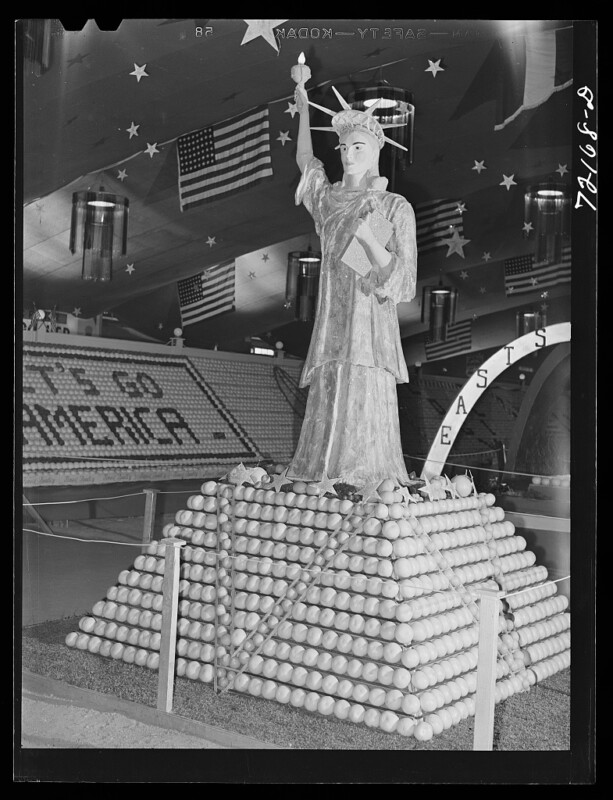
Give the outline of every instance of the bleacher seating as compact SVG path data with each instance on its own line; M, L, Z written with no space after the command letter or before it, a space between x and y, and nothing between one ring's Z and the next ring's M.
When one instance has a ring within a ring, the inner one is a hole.
M440 376L424 376L398 386L399 405L403 451L417 460L426 456L444 416L465 383L465 379ZM483 393L471 411L455 440L449 455L449 461L454 462L454 454L462 454L462 463L478 465L474 459L466 461L465 453L483 453L483 451L496 449L500 443L509 444L521 402L521 393L518 386L496 382Z

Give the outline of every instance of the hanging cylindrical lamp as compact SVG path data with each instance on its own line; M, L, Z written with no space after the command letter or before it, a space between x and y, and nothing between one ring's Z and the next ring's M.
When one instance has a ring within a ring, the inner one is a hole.
M516 312L516 339L528 333L536 331L546 327L547 324L545 311L537 311L533 309L530 309Z
M390 190L394 191L394 180L396 168L404 170L408 164L413 164L413 139L415 110L412 93L403 88L392 86L382 78L371 85L363 86L349 93L348 102L355 110L366 111L379 100L377 107L373 112L374 118L382 125L398 126L385 129L386 136L402 145L406 150L391 146L382 148L379 165L381 174L388 178L390 185Z
M127 228L129 201L126 197L106 192L101 185L99 192L83 191L73 193L70 239L70 250L73 254L82 252L82 279L88 280L111 281L113 258L127 253Z
M535 234L535 265L543 265L560 263L562 259L562 251L565 240L570 235L570 207L571 199L569 191L564 184L554 183L543 183L530 187L525 194L525 207L524 222L530 224Z
M293 251L288 254L288 264L286 280L286 300L285 307L294 310L294 316L296 320L307 322L314 321L319 282L321 259L321 253L309 249L305 251Z
M455 322L458 293L458 289L447 286L443 286L442 278L437 286L425 286L422 294L421 321L429 323L429 342L435 342L445 341L447 337L447 327Z

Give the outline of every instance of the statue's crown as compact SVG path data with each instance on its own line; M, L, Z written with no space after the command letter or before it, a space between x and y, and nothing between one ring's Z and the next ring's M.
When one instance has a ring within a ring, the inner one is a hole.
M340 138L341 136L350 131L359 130L363 130L376 138L380 149L382 148L385 142L385 137L382 127L375 118L364 112L352 109L350 110L343 110L334 115L332 119L332 126Z
M373 117L373 113L379 104L380 100L369 107L367 111L361 111L353 108L347 103L334 86L331 86L343 109L336 113L309 100L309 104L332 117L332 127L322 127L312 126L313 130L335 131L339 137L350 130L363 130L375 137L380 149L387 142L402 149L407 150L403 145L384 135L383 128L404 127L405 123L380 123Z

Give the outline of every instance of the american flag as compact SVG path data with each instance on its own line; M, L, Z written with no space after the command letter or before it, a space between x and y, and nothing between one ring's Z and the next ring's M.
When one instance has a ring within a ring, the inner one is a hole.
M261 106L218 124L181 136L177 141L179 172L179 196L181 210L239 192L247 186L273 175L270 150L269 119L268 106Z
M234 309L235 287L235 260L229 260L209 268L196 275L178 282L178 291L180 308L183 326L187 326Z
M536 291L559 284L570 282L571 278L571 247L567 246L562 249L562 255L560 261L553 264L536 264L533 254L507 259L504 263L505 291L506 295L517 295Z
M428 336L425 341L425 346L426 358L429 360L435 360L452 356L470 349L472 345L472 318L449 325L447 328L447 337L445 341L429 341Z
M452 235L455 228L461 236L463 232L462 214L459 210L459 202L447 199L431 201L414 205L414 209L416 220L416 235L418 252L422 253L444 244L443 239Z

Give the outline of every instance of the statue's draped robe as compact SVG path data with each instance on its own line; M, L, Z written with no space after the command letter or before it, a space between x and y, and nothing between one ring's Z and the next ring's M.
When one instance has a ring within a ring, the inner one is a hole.
M305 480L320 480L323 475L357 486L389 478L400 484L408 480L401 447L396 384L409 381L401 344L396 304L413 300L415 295L417 254L414 211L404 197L385 191L345 189L341 183L330 184L320 161L313 157L304 171L296 193L296 204L303 203L312 216L321 242L322 260L316 316L310 346L301 377L301 386L310 385L305 415L298 445L288 475ZM393 224L393 233L386 246L392 257L385 269L374 268L370 279L363 278L340 260L350 240L352 223L374 208Z

